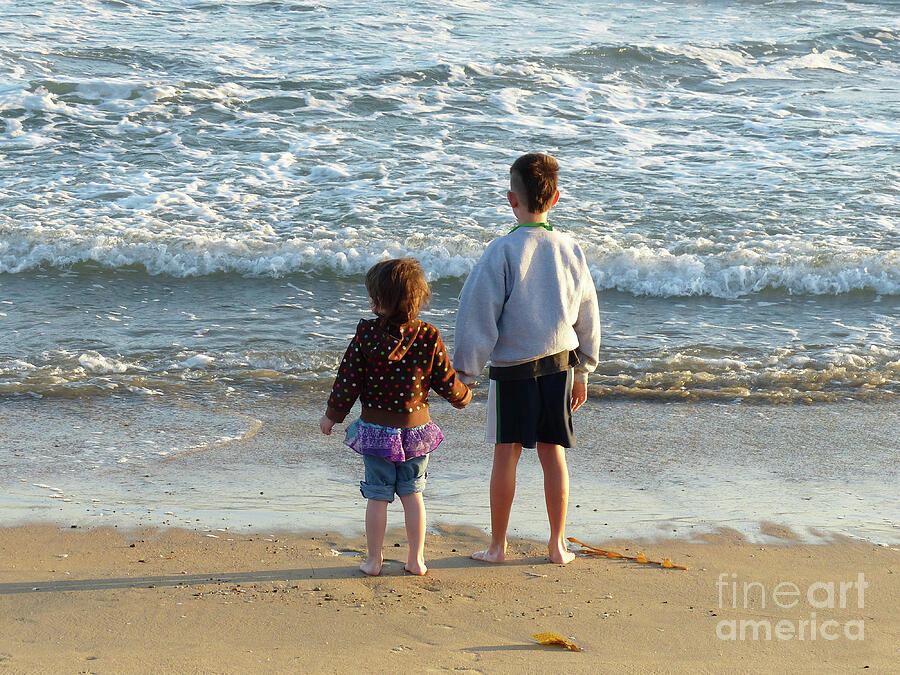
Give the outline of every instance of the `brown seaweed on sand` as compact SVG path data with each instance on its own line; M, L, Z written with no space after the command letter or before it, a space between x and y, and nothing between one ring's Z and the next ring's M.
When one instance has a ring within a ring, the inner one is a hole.
M676 565L672 563L671 559L667 557L661 562L647 559L645 555L640 552L634 557L624 555L615 551L601 549L582 542L570 536L567 540L582 547L578 553L588 557L604 557L608 559L624 559L643 564L649 564L658 565L663 568L670 569L687 570L685 566Z
M582 650L572 642L563 638L557 634L548 632L537 633L532 636L542 645L561 645L572 651L579 652Z

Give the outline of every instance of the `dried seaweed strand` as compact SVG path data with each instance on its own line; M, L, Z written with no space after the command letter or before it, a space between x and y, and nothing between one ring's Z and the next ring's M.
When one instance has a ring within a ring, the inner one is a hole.
M608 559L623 559L633 561L640 564L652 564L667 569L687 570L687 567L673 564L670 558L666 557L663 561L659 561L649 560L641 551L635 556L627 556L615 551L601 549L584 543L570 536L567 540L582 547L582 549L579 553L588 557L604 557Z

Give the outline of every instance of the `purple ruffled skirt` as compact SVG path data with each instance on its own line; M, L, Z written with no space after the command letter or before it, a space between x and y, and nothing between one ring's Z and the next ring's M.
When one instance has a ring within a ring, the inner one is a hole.
M426 455L434 450L444 440L444 435L438 426L432 421L420 426L409 428L394 428L364 422L358 418L347 427L345 444L360 454L377 456L393 462L402 462Z

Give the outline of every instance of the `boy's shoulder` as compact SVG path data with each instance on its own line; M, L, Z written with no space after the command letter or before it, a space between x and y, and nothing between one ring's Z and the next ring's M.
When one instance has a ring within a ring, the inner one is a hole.
M482 273L499 279L510 274L522 274L527 266L526 261L533 260L535 255L545 258L551 258L558 267L565 267L580 275L586 271L588 263L586 255L573 236L557 229L549 231L543 229L535 230L530 228L524 232L518 229L500 236L488 243L476 266Z
M581 248L575 238L567 232L556 229L549 231L543 229L526 231L526 238L520 235L520 229L513 231L500 236L491 241L487 246L484 253L485 256L504 255L517 257L526 247L536 247L545 246L581 252ZM529 236L532 232L535 236Z

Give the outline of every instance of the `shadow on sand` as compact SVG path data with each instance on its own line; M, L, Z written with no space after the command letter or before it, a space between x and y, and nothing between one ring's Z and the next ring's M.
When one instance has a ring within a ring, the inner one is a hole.
M350 578L367 578L355 564L319 568L287 569L195 574L182 574L159 576L147 576L36 581L12 583L0 583L0 596L38 592L57 592L94 591L112 589L140 589L211 584L238 584ZM452 556L428 561L429 570L433 571L482 567L490 564L473 560L464 556ZM404 572L404 562L394 559L385 559L385 566L380 577L415 577ZM547 563L546 558L526 557L506 561L505 566L521 566ZM361 561L362 557L354 558Z

